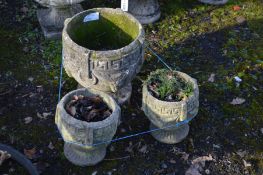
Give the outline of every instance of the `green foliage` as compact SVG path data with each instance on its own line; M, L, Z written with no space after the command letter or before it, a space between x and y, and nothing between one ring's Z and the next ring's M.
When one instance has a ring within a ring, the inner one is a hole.
M154 92L155 96L158 98L162 100L175 101L179 101L186 97L190 96L193 92L193 86L191 83L187 82L183 79L178 76L176 71L171 71L164 69L157 69L157 70L151 73L147 80L147 84L149 89Z

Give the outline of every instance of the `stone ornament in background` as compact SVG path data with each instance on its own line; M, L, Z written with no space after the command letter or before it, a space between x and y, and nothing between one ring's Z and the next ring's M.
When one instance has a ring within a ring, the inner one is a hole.
M143 27L136 18L120 9L102 8L95 9L91 9L78 14L69 19L66 20L62 36L64 61L64 67L68 75L72 77L82 86L86 88L95 89L113 95L118 102L124 102L128 100L132 90L131 85L132 80L140 70L144 60L144 45L145 35Z
M227 0L199 0L200 2L208 4L217 5L222 5L227 3L229 1Z
M103 160L106 154L106 148L109 143L102 144L94 146L87 146L109 141L113 138L113 137L116 132L120 117L121 110L113 98L107 94L102 92L92 90L88 90L83 88L71 92L65 95L62 99L57 106L55 121L62 136L65 142L64 147L64 153L67 159L71 162L76 165L83 166L89 166L94 165L98 163ZM112 113L109 117L102 121L96 122L89 122L78 120L73 117L66 112L65 108L66 104L71 101L74 95L78 95L89 96L99 95L112 111Z
M49 7L46 9L39 9L37 12L37 16L43 32L45 37L49 39L57 39L61 38L61 34L63 29L65 19L72 17L73 15L82 11L84 11L83 10L80 4L77 3L79 3L83 1L84 0L34 0L37 2L46 7Z
M189 130L189 125L186 123L178 127L175 126L177 123L196 116L198 112L199 104L199 91L198 86L196 80L192 78L186 74L178 71L176 71L178 76L187 82L193 84L193 94L188 97L184 100L177 102L173 102L163 101L156 98L150 93L145 83L143 87L143 92L142 109L148 118L151 122L150 127L151 129L162 128L168 127L168 128L157 131L151 133L154 138L159 141L164 143L171 144L177 143L182 141L188 134Z
M129 0L129 7L128 11L135 17L143 24L148 24L156 22L160 17L161 15L160 7L158 1L159 0Z

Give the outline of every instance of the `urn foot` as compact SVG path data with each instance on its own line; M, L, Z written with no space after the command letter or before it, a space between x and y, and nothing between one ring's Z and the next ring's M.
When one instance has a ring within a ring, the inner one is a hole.
M173 128L169 128L169 130L164 130L164 129L157 131L151 133L154 138L159 141L163 143L169 144L173 144L181 142L184 138L186 138L189 132L189 125L187 124L185 124L179 127ZM151 123L150 126L150 130L159 128L157 127Z
M161 15L160 7L158 1L159 0L131 0L133 1L129 1L129 13L130 13L139 20L141 24L148 24L156 22L160 17Z
M200 2L213 5L222 5L227 3L229 1L227 0L199 0Z
M88 147L83 147L78 145L67 143L65 143L64 146L64 154L67 159L74 164L80 166L90 166L95 165L103 160L106 154L106 146Z
M51 7L47 9L41 9L37 10L37 17L45 37L45 38L50 39L57 39L61 38L62 31L64 26L64 23L65 19L69 18L78 13L82 11L84 11L83 10L80 4L74 4L74 5L61 8L55 7Z

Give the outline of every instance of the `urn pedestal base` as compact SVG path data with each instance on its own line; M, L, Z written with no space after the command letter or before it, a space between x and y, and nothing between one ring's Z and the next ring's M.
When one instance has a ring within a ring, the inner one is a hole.
M141 24L148 24L156 22L160 17L161 15L160 7L158 1L159 0L131 0L133 1L129 1L129 13L130 13L139 20Z
M37 10L37 17L45 37L45 38L50 39L60 39L64 25L64 23L65 19L69 18L78 13L82 11L84 11L83 10L80 4L73 4L75 5L68 6L61 8L55 7L51 7L47 9L41 9Z
M199 0L200 2L213 5L222 5L228 2L228 0Z
M74 164L80 166L90 166L95 165L103 160L106 154L106 146L102 145L104 146L87 147L83 147L78 145L67 143L65 143L64 146L64 154L67 159Z
M151 135L157 140L163 143L169 144L173 144L181 142L184 138L186 138L189 132L189 126L188 124L184 124L179 127L171 128L169 128L165 130L163 129L159 131L152 132ZM150 130L159 128L158 127L154 125L151 122L150 126Z
M132 93L132 86L130 82L129 84L121 89L115 93L111 93L107 92L106 93L113 97L119 105L122 105L129 101ZM81 85L79 83L77 88L79 88L77 89L85 88Z
M132 91L132 87L131 83L121 89L116 93L107 93L110 95L114 98L119 105L122 105L130 100L131 95Z

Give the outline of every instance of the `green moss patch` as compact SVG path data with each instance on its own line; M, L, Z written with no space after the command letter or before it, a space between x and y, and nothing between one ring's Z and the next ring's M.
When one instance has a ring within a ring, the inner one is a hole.
M69 35L72 39L74 41L78 44L89 49L94 50L112 50L121 48L131 43L138 36L139 32L139 25L135 21L128 18L128 16L120 13L113 13L110 11L103 10L99 10L100 16L98 20L93 21L83 22L83 19L88 15L97 11L89 11L78 16L73 19L68 25L67 32L68 30Z

